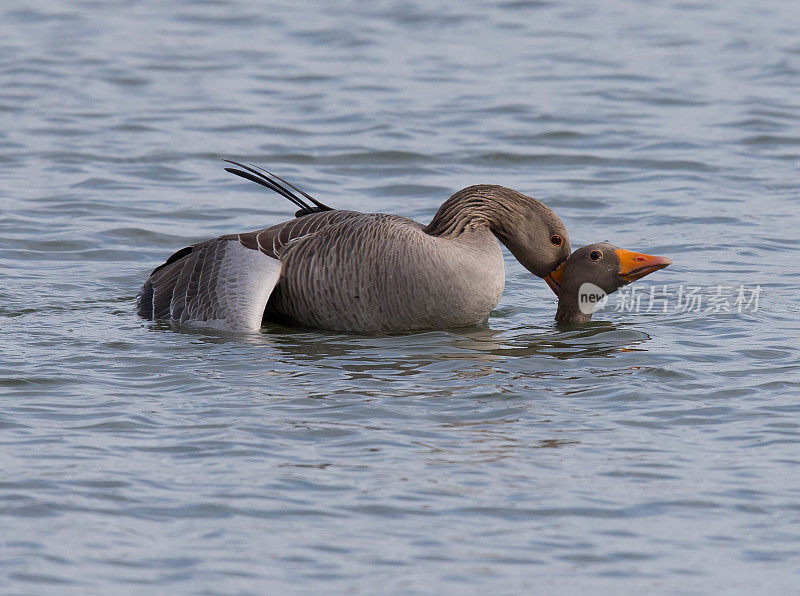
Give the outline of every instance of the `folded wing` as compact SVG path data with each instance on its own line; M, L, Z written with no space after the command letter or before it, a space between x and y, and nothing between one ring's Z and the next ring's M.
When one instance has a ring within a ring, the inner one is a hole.
M281 265L279 260L266 255L260 251L247 248L234 239L217 238L179 251L163 265L155 270L143 287L138 298L138 311L140 316L151 320L168 319L178 322L236 332L258 331L267 302L280 277Z

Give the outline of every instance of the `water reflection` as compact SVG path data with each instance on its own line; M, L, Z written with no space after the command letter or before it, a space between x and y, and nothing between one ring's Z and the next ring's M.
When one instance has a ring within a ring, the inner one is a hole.
M200 342L210 344L237 344L269 348L279 359L310 363L336 359L346 360L349 368L362 366L364 371L394 359L408 364L414 360L423 365L439 360L457 359L488 363L511 357L545 357L559 359L608 357L620 352L646 351L644 344L652 338L647 332L610 321L593 321L567 328L551 326L500 330L483 327L398 334L350 335L342 333L274 325L266 326L259 333L241 334L194 328L169 322L148 323L150 330L176 332L196 337Z
M609 357L619 352L630 351L645 351L643 344L651 339L649 333L636 329L632 329L606 321L594 321L569 329L554 329L549 332L532 335L523 335L515 337L515 344L525 343L506 349L502 353L518 356L547 356L562 360L573 358Z

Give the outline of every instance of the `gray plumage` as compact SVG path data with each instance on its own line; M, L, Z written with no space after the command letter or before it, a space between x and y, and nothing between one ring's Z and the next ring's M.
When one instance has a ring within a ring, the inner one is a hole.
M360 332L400 331L467 326L483 323L502 295L505 274L499 238L526 268L542 278L558 267L569 255L569 238L561 221L549 208L532 198L500 186L481 185L465 188L443 204L428 227L401 216L333 210L315 200L315 206L302 206L299 217L271 227L247 233L223 236L180 250L150 275L138 298L138 314L148 319L169 319L179 322L239 331L256 331L264 321L280 321L333 330Z

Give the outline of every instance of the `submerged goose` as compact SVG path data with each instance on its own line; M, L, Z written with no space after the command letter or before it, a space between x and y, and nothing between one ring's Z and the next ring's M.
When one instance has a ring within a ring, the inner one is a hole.
M469 326L483 323L499 301L504 288L504 265L499 239L526 269L545 279L570 256L570 243L566 228L552 210L538 200L502 186L480 185L467 187L447 199L427 226L401 216L332 209L274 174L231 161L236 167L225 170L261 184L289 199L299 207L295 219L252 232L222 236L181 249L154 270L141 289L137 302L139 315L151 320L162 319L231 331L257 331L264 321L279 321L332 330L357 332L402 331Z
M623 286L670 265L672 261L666 257L654 256L625 250L611 244L605 242L588 245L577 249L564 264L545 279L559 298L556 320L560 323L580 323L589 321L599 300L616 291Z

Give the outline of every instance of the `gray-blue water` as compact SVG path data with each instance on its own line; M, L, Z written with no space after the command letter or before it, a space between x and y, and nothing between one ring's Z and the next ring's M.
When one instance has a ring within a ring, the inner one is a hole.
M800 586L800 240L800 4L783 0L708 2L558 1L463 2L47 1L6 0L0 10L0 591L7 594L174 593L788 593ZM453 191L473 183L501 183L546 201L568 225L575 247L598 240L674 259L674 265L635 284L641 292L696 285L709 301L717 288L761 287L758 308L670 308L607 309L583 329L560 331L551 324L556 304L548 287L507 256L507 292L484 328L382 337L351 336L277 327L243 337L174 330L137 319L133 299L150 270L175 250L195 241L280 222L294 211L289 203L223 171L220 157L259 162L335 207L404 214L425 222Z

